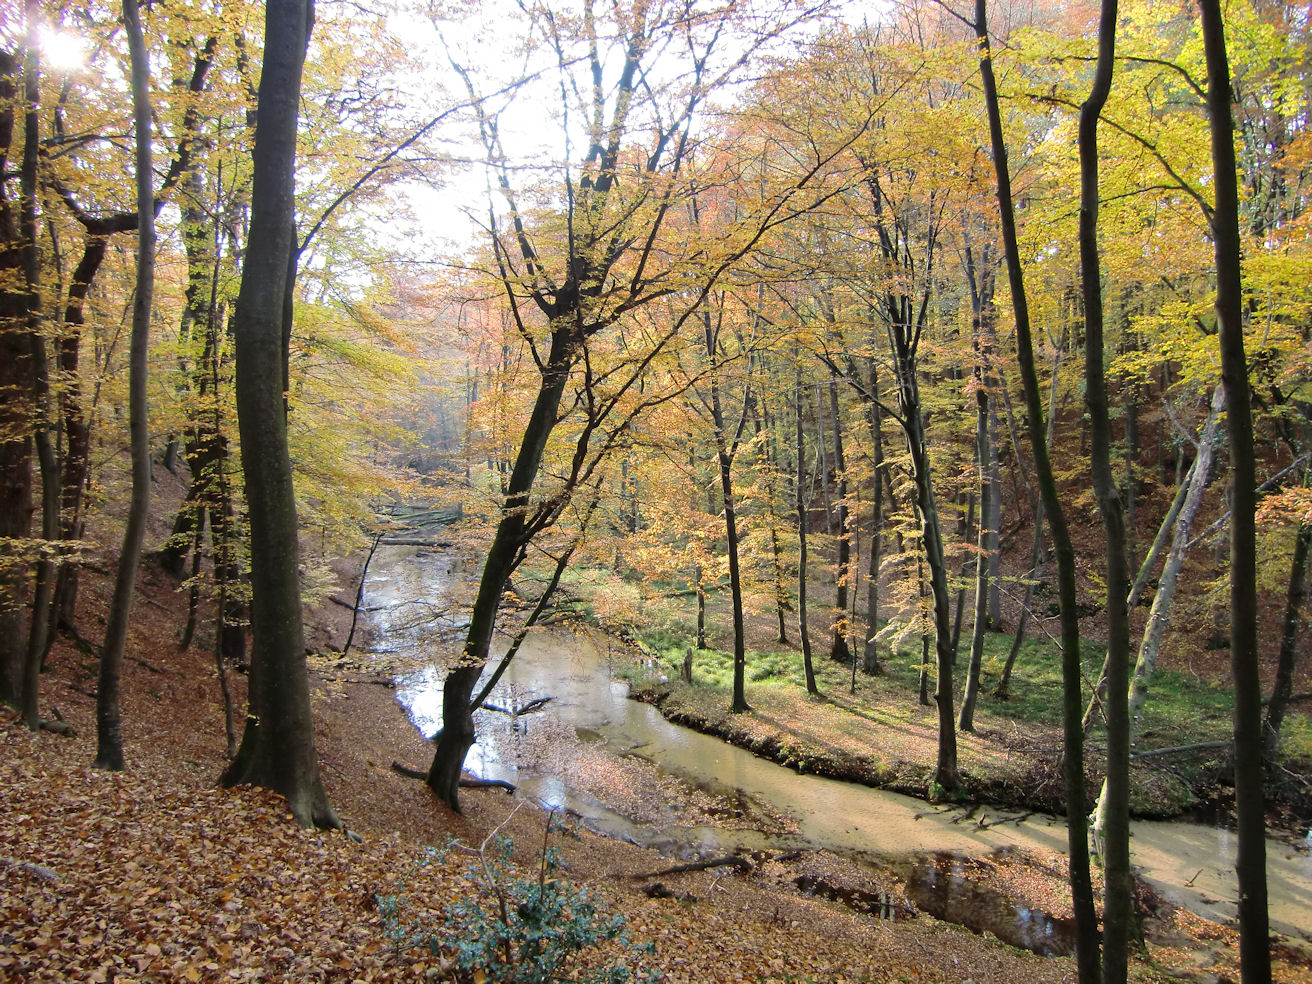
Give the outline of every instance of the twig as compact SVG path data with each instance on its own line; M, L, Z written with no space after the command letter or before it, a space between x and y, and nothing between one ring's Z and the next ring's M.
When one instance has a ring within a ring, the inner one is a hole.
M1188 752L1207 751L1227 749L1231 747L1231 740L1198 743L1158 749L1135 753L1129 756L1132 761L1151 757L1155 757Z

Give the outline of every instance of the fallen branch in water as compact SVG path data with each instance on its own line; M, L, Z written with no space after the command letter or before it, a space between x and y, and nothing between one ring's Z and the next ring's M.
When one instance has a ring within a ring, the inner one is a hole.
M1033 810L1011 816L1004 816L988 822L985 822L982 818L979 824L980 829L986 829L1008 823L1014 823L1018 824L1025 821L1035 814Z
M481 705L483 709L494 711L516 717L528 714L538 710L555 698L552 696L546 696L531 701L519 708L508 708L485 701Z
M707 870L719 867L732 867L741 873L746 873L752 871L754 866L750 860L739 855L730 855L679 865L648 873L629 875L631 879L642 880L669 875Z

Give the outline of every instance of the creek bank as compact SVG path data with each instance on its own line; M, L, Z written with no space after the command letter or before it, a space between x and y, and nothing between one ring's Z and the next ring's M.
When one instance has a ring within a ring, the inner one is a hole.
M707 709L685 685L644 686L631 692L632 698L656 707L667 721L720 739L801 774L809 774L898 793L934 803L930 788L934 763L932 758L879 757L845 751L818 741L809 741L751 712L739 715ZM965 766L960 770L961 788L954 802L1065 816L1065 805L1060 767L1061 739L1055 733L1049 736L1026 735L1027 749L1008 749L1006 768L975 771ZM1224 792L1218 788L1192 789L1170 770L1136 763L1132 767L1133 800L1132 815L1138 819L1166 820L1188 817L1203 803L1224 800ZM1102 779L1091 755L1085 784L1094 796L1100 788Z

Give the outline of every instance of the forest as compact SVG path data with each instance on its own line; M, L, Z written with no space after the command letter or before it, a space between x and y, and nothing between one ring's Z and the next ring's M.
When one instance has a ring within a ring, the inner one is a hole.
M1312 823L1312 677L1305 626L1312 498L1312 6L1273 1L633 0L513 3L390 0L84 4L4 0L0 65L0 668L8 785L40 774L198 771L197 760L151 741L166 660L192 660L176 684L215 726L184 809L231 789L274 795L308 837L360 828L359 811L389 813L322 761L336 679L437 667L441 721L400 801L470 844L506 915L506 857L492 863L487 830L509 822L471 782L467 760L497 702L492 690L537 638L592 630L632 655L625 679L663 714L793 768L907 792L942 810L1015 809L1065 814L1060 880L1072 930L1064 981L1154 980L1130 820L1212 808L1235 830L1233 977L1254 984L1309 971L1312 951L1273 944L1267 885L1279 835L1297 844ZM370 657L370 567L381 549L448 553L465 576L401 658ZM504 942L486 952L447 943L429 979L561 980ZM24 856L42 787L6 785L0 875L42 881L46 862ZM206 962L116 964L109 956L89 980L214 979ZM6 930L0 969L47 980L26 959L61 948ZM341 979L420 979L419 963L362 964L344 954ZM247 958L258 979L335 979L326 971ZM369 919L395 930L399 896L372 889ZM314 626L333 606L350 633L325 642ZM905 751L891 721L924 731L923 748ZM9 882L7 914L39 905ZM577 899L547 920L585 919ZM851 979L919 979L866 968ZM619 945L593 924L586 942Z

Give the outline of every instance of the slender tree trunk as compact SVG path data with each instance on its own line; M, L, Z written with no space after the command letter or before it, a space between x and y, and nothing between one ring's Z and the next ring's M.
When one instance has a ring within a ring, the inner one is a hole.
M779 541L780 524L777 509L778 482L780 467L777 432L768 410L764 405L760 405L758 414L754 417L754 429L759 440L764 429L766 438L762 443L759 462L766 472L767 505L770 524L769 529L777 627L776 641L783 645L788 645L786 614L789 602Z
M28 645L22 681L21 708L25 723L34 731L39 728L39 689L41 664L45 656L50 607L53 597L55 566L50 551L58 537L59 476L50 434L50 392L45 339L41 324L40 264L37 250L39 118L40 99L38 26L42 18L40 0L26 0L25 9L28 35L24 67L24 147L20 175L21 197L21 250L24 281L27 288L25 309L26 335L30 350L32 401L35 424L33 435L42 485L42 539L47 542L38 560L28 628Z
M922 706L929 706L930 635L928 621L924 613L924 600L929 594L925 576L923 551L917 558L917 581L921 612L920 616L922 620L921 639L922 646L918 685L918 703Z
M829 457L829 446L826 439L824 399L821 394L820 385L816 384L815 399L817 439L820 461L819 475L825 519L825 533L831 537L834 533L834 519L830 488L831 463Z
M283 338L288 328L283 322L289 260L296 247L293 231L295 153L302 68L314 17L310 0L277 0L266 8L265 53L258 97L250 231L236 316L236 397L250 519L253 653L250 674L248 715L239 750L223 777L224 784L253 783L284 794L295 819L303 825L340 826L325 793L318 767L303 637L296 510L284 404Z
M731 713L742 713L751 709L745 699L745 628L739 555L735 497L732 484L732 454L724 429L724 420L716 374L712 369L710 386L711 404L716 441L729 570L733 631L733 683Z
M125 768L119 701L120 675L148 509L151 477L147 388L149 332L153 301L156 239L153 208L152 129L149 90L150 71L136 0L123 0L124 21L129 40L135 133L138 231L137 266L129 360L129 422L132 470L131 498L100 663L97 696L97 752L94 767L117 771Z
M881 540L883 521L883 488L882 412L879 404L878 379L876 362L872 357L868 362L869 391L871 398L867 405L867 415L872 437L872 501L870 546L867 585L867 624L863 655L863 668L866 673L874 675L882 672L878 648L879 574L881 558Z
M938 747L933 781L943 795L951 795L959 786L957 763L956 723L953 705L953 654L950 643L951 621L951 602L947 582L943 543L935 499L916 376L915 354L911 341L895 328L893 332L901 422L905 432L915 485L916 510L921 523L923 553L928 574L936 639L936 663L937 677L934 698L938 712Z
M1026 578L1027 582L1011 647L998 683L993 692L993 697L1001 702L1010 698L1010 685L1014 666L1024 642L1031 607L1033 602L1035 581L1041 576L1042 536L1044 517L1042 503L1037 508L1034 517L1034 537L1031 555L1031 561Z
M795 487L799 545L798 584L798 597L799 633L807 692L812 695L819 695L813 667L813 657L809 630L807 593L809 509L805 493L805 477L803 387L800 359L795 347L794 358L797 362L795 393L796 397L795 433L797 470Z
M1003 628L1001 612L1001 546L1002 504L1003 500L998 437L998 423L997 400L990 398L987 427L987 449L988 453L987 478L992 491L989 509L981 509L981 516L988 533L983 544L987 560L987 587L986 626L990 631L1000 632ZM990 395L1002 388L1001 383L989 373Z
M980 67L997 182L998 201L1017 338L1017 354L1025 391L1029 433L1040 492L1054 544L1062 619L1063 728L1065 743L1063 771L1067 808L1069 868L1077 939L1077 959L1080 984L1096 984L1099 979L1099 939L1089 860L1084 777L1084 741L1080 720L1082 707L1079 632L1075 603L1075 555L1056 487L1043 428L1043 413L1034 361L1029 313L1019 252L1008 161L987 27L987 0L975 0L975 25L981 52Z
M1107 694L1103 705L1106 724L1106 777L1103 795L1105 820L1101 826L1100 852L1104 867L1103 961L1103 984L1122 984L1128 975L1128 947L1135 928L1129 846L1129 779L1130 723L1128 708L1129 660L1129 616L1125 603L1130 579L1122 498L1111 469L1112 443L1104 363L1104 319L1097 231L1099 173L1097 123L1113 79L1117 0L1102 0L1098 53L1092 90L1080 110L1078 143L1081 172L1079 230L1082 293L1085 313L1086 397L1090 433L1092 480L1105 532L1107 616Z
M829 382L829 399L833 424L833 446L835 477L835 496L837 503L837 537L836 591L834 621L830 652L830 658L841 663L850 663L854 658L848 643L848 601L851 575L851 536L847 502L846 469L839 407L837 378L831 375Z
M1216 199L1211 222L1218 278L1216 304L1223 379L1228 401L1227 426L1230 442L1231 486L1230 605L1230 649L1235 698L1233 711L1238 832L1237 862L1241 976L1243 984L1268 984L1271 980L1262 755L1261 685L1258 669L1255 511L1256 507L1255 459L1251 403L1244 337L1238 202L1230 73L1219 0L1199 0L1208 83L1207 95Z
M81 539L83 524L83 495L89 468L90 426L83 402L79 365L87 293L107 251L108 236L87 233L83 254L70 282L64 318L64 334L56 344L59 371L64 381L59 394L66 441L63 459L61 502L61 537L67 540ZM54 598L56 624L74 625L80 566L75 560L67 560L60 566Z
M993 489L990 472L989 407L988 388L981 359L976 375L977 433L977 456L981 521L977 543L975 589L975 607L966 685L962 701L958 726L961 731L974 732L973 716L980 686L984 643L987 625L989 570L989 536L988 521L992 514Z
M958 590L953 611L952 629L950 646L953 656L953 664L956 665L956 656L959 651L959 642L964 619L964 604L966 596L966 589L964 582L969 570L970 559L968 555L962 562L959 574L962 585ZM977 499L975 490L971 490L967 495L967 506L963 521L960 525L960 539L964 542L969 538L971 531L976 529L976 519ZM984 526L980 522L979 529Z

